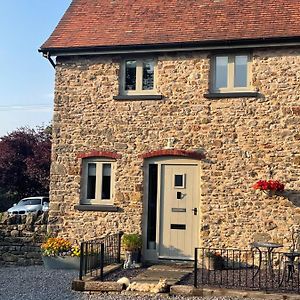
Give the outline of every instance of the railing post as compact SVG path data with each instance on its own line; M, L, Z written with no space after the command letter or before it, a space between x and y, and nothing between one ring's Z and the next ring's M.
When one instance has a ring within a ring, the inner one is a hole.
M197 268L198 266L198 252L197 250L199 249L195 248L194 253L194 287L197 288L198 274Z
M84 246L82 242L81 241L80 248L80 265L79 276L79 280L82 280L83 274L83 264Z
M122 230L120 233L119 231L118 238L118 248L117 252L118 250L117 255L117 263L120 263L121 261L121 239L123 234Z
M104 269L103 271L104 267L104 243L101 243L100 259L100 280L103 281L103 275L104 275L103 273Z

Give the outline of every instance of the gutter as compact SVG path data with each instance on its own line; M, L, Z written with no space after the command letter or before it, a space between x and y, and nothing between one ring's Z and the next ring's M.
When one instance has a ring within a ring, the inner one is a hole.
M49 51L45 52L43 52L43 57L47 59L48 59L48 60L55 70L56 65L51 57L51 55ZM40 53L40 50L39 51Z
M217 41L213 40L209 41L177 43L168 43L136 45L99 46L85 47L70 47L42 48L37 51L44 53L43 56L47 58L50 62L51 56L63 56L86 55L98 55L121 54L144 53L154 53L177 52L191 51L218 50L225 50L257 48L270 47L291 47L300 46L300 36L294 37L286 37L264 38L253 39L231 40L225 40Z

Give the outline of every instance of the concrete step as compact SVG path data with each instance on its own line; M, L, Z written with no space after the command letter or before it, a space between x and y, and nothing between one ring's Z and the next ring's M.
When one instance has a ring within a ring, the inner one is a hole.
M157 284L158 283L160 279L167 279L167 284L169 285L173 285L177 283L182 280L185 276L189 275L193 270L192 268L182 267L175 265L154 265L150 267L145 271L134 278L133 277L132 282L145 283Z

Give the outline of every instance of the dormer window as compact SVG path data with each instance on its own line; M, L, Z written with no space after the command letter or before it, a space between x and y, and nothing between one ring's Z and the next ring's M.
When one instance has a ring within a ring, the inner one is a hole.
M121 78L121 93L124 95L147 95L156 94L156 59L129 59L124 61L122 65Z

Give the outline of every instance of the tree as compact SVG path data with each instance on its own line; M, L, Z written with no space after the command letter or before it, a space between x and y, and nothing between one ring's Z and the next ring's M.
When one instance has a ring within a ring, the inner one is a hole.
M37 129L21 128L14 131L7 135L0 138L0 210L5 210L11 206L13 202L26 196L43 195L48 194L49 186L50 161L51 157L51 127L38 127Z

